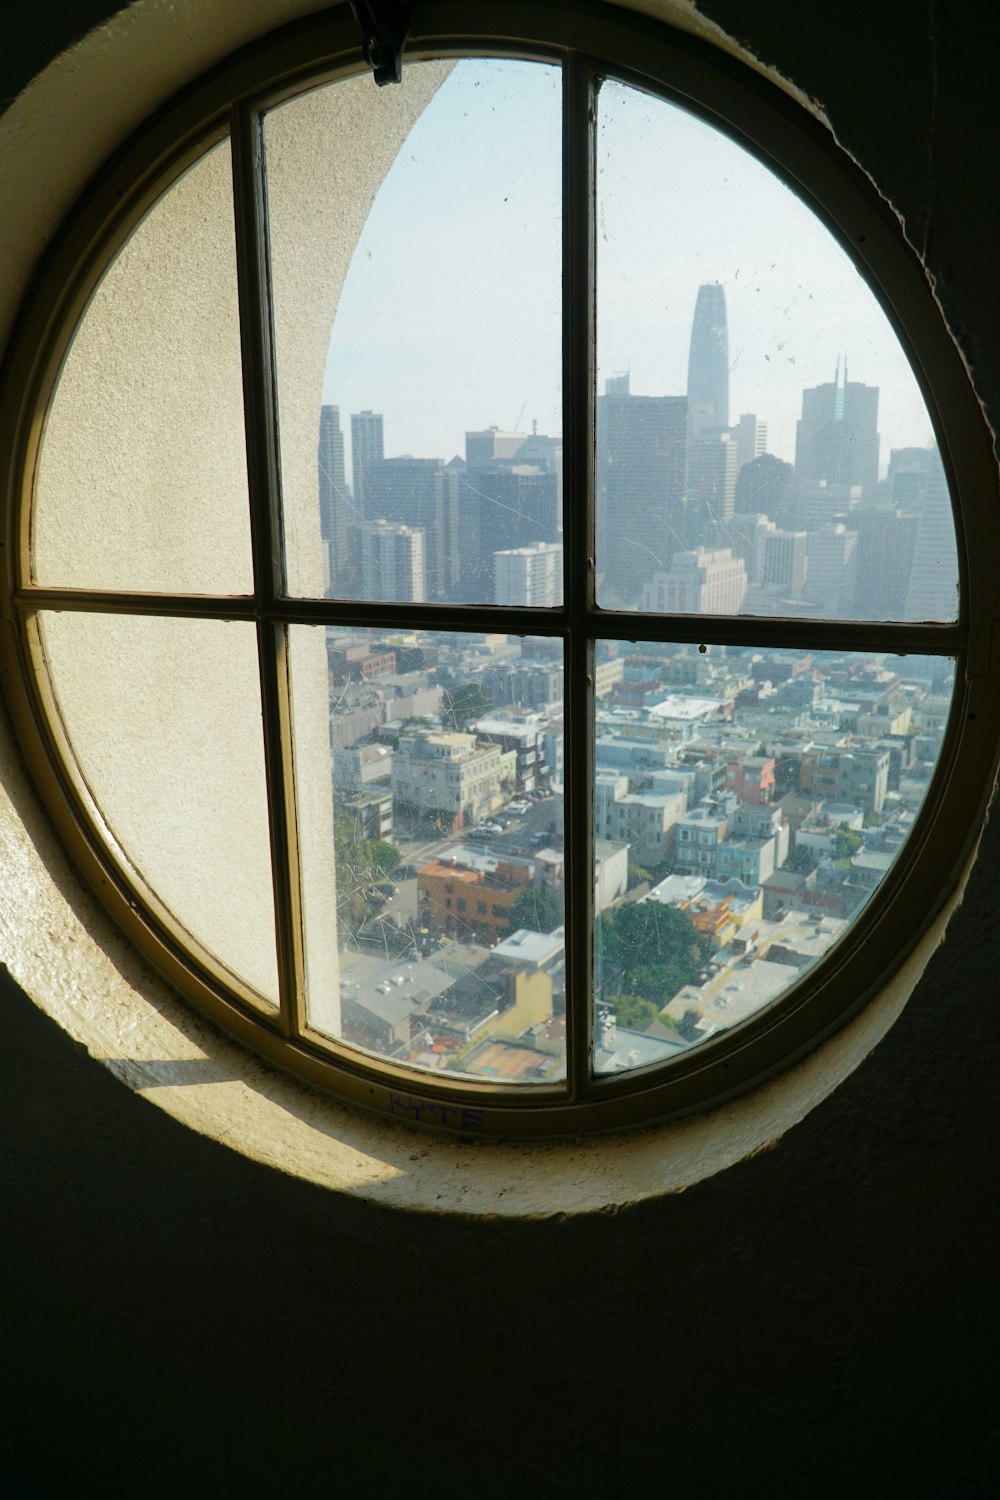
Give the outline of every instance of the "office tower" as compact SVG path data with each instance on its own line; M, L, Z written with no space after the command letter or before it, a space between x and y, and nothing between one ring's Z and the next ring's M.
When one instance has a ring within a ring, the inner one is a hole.
M842 381L838 365L835 381L802 392L802 416L797 424L795 466L796 481L801 491L822 486L828 489L858 492L869 499L873 497L878 481L880 437L877 429L879 388L848 381L846 362Z
M693 439L706 428L727 428L729 424L729 368L727 318L724 288L718 282L699 286L693 319L689 355L687 392L690 409L691 435Z
M736 481L734 503L736 513L762 514L779 525L792 518L794 507L794 471L791 465L772 455L764 453L740 468Z
M891 450L887 478L893 504L913 514L917 514L922 507L927 490L928 480L937 460L936 448L907 448Z
M462 595L470 602L490 601L494 593L494 556L496 552L527 547L539 542L555 542L560 536L557 475L537 467L500 461L489 466L468 471L464 477L462 500Z
M465 450L466 462L469 468L489 464L498 459L514 459L530 436L523 432L503 431L494 426L481 431L467 431L465 435Z
M336 579L338 573L345 565L347 554L347 531L349 511L349 498L346 485L344 441L337 406L323 404L321 408L318 450L318 484L321 536L327 547L330 581Z
M738 463L740 468L764 454L767 449L767 424L759 419L755 414L742 414L737 424L730 428L730 433L737 446Z
M819 610L833 618L850 618L853 612L856 595L858 533L841 523L829 523L809 532L807 538L807 574L803 596L817 606Z
M932 468L928 475L926 493L918 521L912 568L906 598L906 620L950 621L956 618L958 609L958 562L954 523L948 486L941 461L935 450Z
M426 597L431 600L449 598L459 579L459 474L438 459L400 457L370 462L365 472L366 506L369 515L421 531L425 534ZM485 602L492 598L492 589L484 596Z
M728 549L710 551L702 547L676 554L669 570L657 573L642 589L642 608L650 612L693 614L735 614L739 612L747 589L746 565Z
M712 524L726 521L734 514L738 467L737 448L728 431L706 432L689 447L688 482L688 541L699 546L706 541L708 529Z
M598 467L600 483L597 518L599 594L602 603L629 608L638 607L642 585L669 567L671 557L688 546L686 502L688 407L687 397L656 397L607 392L599 401L599 436Z
M562 584L563 550L561 545L553 542L541 542L525 547L499 551L492 557L495 582L495 602L500 605L548 608L560 604L562 600Z
M372 467L382 462L384 457L383 419L382 414L367 410L351 415L352 470L355 516L359 521L374 514L368 503L369 499L367 477Z
M807 533L781 530L772 522L766 522L757 532L754 581L758 587L770 590L786 599L797 598L803 593L807 574Z
M423 530L396 523L379 520L358 526L362 589L362 598L403 602L426 602L425 539Z
M857 618L879 620L906 620L906 604L915 551L918 521L894 508L861 510L858 516L858 559L855 604Z

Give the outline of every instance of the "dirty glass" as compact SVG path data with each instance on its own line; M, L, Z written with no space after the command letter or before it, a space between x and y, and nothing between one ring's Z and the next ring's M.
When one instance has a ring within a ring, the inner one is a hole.
M328 872L332 911L307 890L304 919L308 1024L318 1032L415 1068L519 1084L553 1081L565 1072L565 999L562 738L563 663L560 643L537 638L428 631L381 632L292 625L290 643L297 784L309 796L315 787L302 747L320 722L331 744L326 797L333 824L334 872ZM321 704L313 693L316 649L325 651L330 697ZM334 973L313 961L336 926ZM300 826L307 837L309 821L300 808Z
M887 318L846 252L811 210L763 164L726 136L677 107L621 83L607 82L599 96L597 293L598 299L597 548L598 600L605 607L660 613L769 616L850 620L949 621L957 618L957 554L948 487L923 397Z
M406 63L401 86L375 92L368 76L331 84L271 111L265 124L282 453L285 553L289 590L341 599L552 606L561 602L561 219L560 70L552 65L497 59ZM303 349L327 338L322 398L295 380ZM343 150L361 112L369 125L373 111L379 123L375 156ZM336 268L353 235L356 239L346 276Z

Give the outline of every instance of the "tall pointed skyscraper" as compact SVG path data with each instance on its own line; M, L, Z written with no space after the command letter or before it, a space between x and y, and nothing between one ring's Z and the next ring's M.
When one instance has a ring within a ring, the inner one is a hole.
M724 288L719 282L699 286L693 320L689 356L687 393L689 404L690 436L695 439L705 428L727 428L729 424L729 368L727 314Z

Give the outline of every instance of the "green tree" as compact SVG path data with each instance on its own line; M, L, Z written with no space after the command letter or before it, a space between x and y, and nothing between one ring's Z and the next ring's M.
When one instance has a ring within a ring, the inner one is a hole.
M513 904L510 910L510 930L514 932L522 928L539 932L551 932L565 923L563 896L547 884L531 883Z
M385 840L366 841L369 846L368 851L372 864L373 869L380 874L387 874L394 870L401 862L401 855L396 846Z
M454 731L463 731L473 721L488 714L495 706L493 700L483 689L479 682L458 687L453 690L445 690L442 699L442 718L446 727Z
M373 882L395 869L401 861L401 855L394 845L384 840L369 840L363 834L357 820L347 812L335 812L334 825L334 838L337 880L337 912L342 934L356 930L376 911L367 893Z
M639 995L615 995L607 1002L614 1008L617 1024L626 1027L639 1028L659 1019L659 1010L655 1003Z
M840 863L847 863L863 844L862 836L842 826L837 831L834 837L833 855L836 861Z
M598 949L602 964L616 975L623 991L652 1001L659 1009L686 984L695 979L704 957L707 940L700 936L687 913L659 903L646 901L641 903L630 902L602 914L598 934Z

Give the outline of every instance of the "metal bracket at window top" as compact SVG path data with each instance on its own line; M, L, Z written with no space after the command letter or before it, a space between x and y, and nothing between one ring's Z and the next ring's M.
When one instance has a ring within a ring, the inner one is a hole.
M380 86L401 82L403 47L412 23L412 7L397 0L352 0L351 6L362 33L362 42L364 54L372 70L375 83Z

